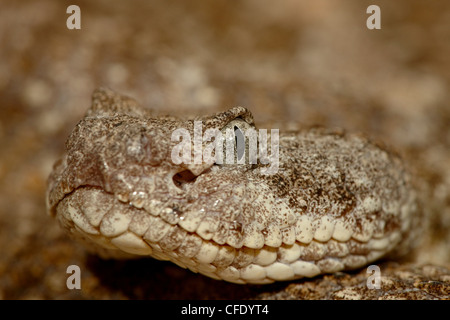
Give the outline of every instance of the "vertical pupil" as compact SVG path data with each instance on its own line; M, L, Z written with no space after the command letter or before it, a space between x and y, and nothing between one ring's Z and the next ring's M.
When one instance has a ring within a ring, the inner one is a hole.
M234 126L235 140L236 149L237 155L237 160L241 160L245 153L245 139L244 135L240 129L236 126Z

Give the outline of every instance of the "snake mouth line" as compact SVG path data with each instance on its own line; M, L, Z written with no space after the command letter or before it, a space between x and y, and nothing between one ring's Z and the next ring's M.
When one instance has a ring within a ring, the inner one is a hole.
M73 190L65 195L52 207L53 215L55 215L58 207L63 201L76 195L80 190L84 195L96 193L98 194L92 198L97 199L100 193L104 199L108 199L108 203L112 203L111 199L114 199L121 209L125 209L126 208L121 206L127 206L127 210L122 210L124 212L128 210L128 215L131 208L133 212L131 215L141 215L144 213L150 216L160 219L162 223L167 224L167 226L177 226L188 234L193 234L195 233L178 224L178 220L183 220L182 215L183 213L177 210L173 212L177 218L176 221L168 221L167 217L160 215L163 213L163 209L152 212L145 208L136 206L131 202L123 202L112 193L106 191L101 187L89 185L84 185L73 189ZM361 240L351 235L347 241L332 237L330 239L342 244L349 242L349 241L359 245L364 245L373 240L379 241L387 237L385 235L378 235L365 240ZM228 246L237 249L247 247L246 245L238 246L234 246L227 243L221 243L216 241L210 237L202 237L203 240L212 243L222 246ZM313 241L325 244L327 241L322 240L317 237L313 237L310 241L300 242L306 245ZM243 233L242 225L240 225L238 229L235 224L230 223L230 230L234 230L236 232ZM101 216L106 216L112 208L103 210L106 212ZM86 208L82 205L77 206L84 212ZM267 229L262 229L262 234L267 235ZM273 247L275 246L264 244L262 247ZM100 230L97 225L93 228ZM252 249L259 249L255 247L248 247ZM289 244L283 242L281 243L289 246ZM85 203L90 203L93 201L88 201ZM87 211L91 211L88 207ZM87 197L82 199L87 200Z
M56 208L60 223L76 238L87 245L88 251L99 254L105 258L139 257L149 256L161 260L170 260L178 265L214 278L240 283L267 283L279 280L287 280L305 276L311 277L321 273L328 273L338 271L344 268L354 269L378 258L390 250L399 240L399 234L387 235L377 239L372 239L365 243L352 238L344 242L332 239L325 241L314 239L306 243L296 241L291 245L283 243L276 247L265 244L261 247L255 248L245 246L235 247L227 243L218 243L212 238L206 239L196 232L189 232L176 222L169 223L162 215L136 207L131 203L124 203L99 187L82 186L65 195ZM266 275L260 279L252 279L262 273ZM228 272L232 272L233 277L229 278ZM236 274L243 279L235 278Z

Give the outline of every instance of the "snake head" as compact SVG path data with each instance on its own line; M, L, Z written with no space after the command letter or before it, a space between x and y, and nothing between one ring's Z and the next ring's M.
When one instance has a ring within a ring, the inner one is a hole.
M199 146L194 145L196 139L195 124L200 123L202 131L213 130L220 132L231 125L235 128L243 126L250 127L254 125L252 114L244 107L235 107L212 116L200 117L190 120L180 120L173 117L156 115L149 109L143 108L133 99L116 93L106 88L100 88L94 92L91 106L84 117L76 126L66 142L66 152L63 158L55 165L55 169L49 180L49 207L54 208L56 202L63 196L82 186L96 187L105 190L124 202L130 201L138 207L142 207L148 195L159 193L176 197L185 193L185 185L191 183L201 174L211 169L215 162L195 161L175 162L171 151L181 144L174 140L174 131L181 130L187 135L188 141L182 141L191 159L198 148L202 156L207 141L202 141L202 132L200 132Z
M160 116L140 106L135 100L102 87L94 92L91 106L84 117L73 130L66 143L66 152L61 160L56 164L49 180L47 203L51 214L56 215L58 204L67 196L78 190L102 191L109 198L145 211L152 215L165 217L168 222L177 221L188 232L195 232L201 221L203 224L200 233L208 240L216 233L222 220L222 239L218 242L224 244L228 238L235 239L227 233L239 234L240 244L234 244L242 247L242 225L253 219L253 212L246 220L242 212L242 199L245 195L244 186L246 171L255 169L255 165L232 166L222 163L199 161L174 162L173 151L179 147L181 142L174 138L174 132L182 130L185 134L182 147L193 161L197 150L202 155L208 144L202 137L203 132L210 130L221 133L230 128L243 131L254 127L253 117L247 109L242 107L235 107L212 116L200 117L189 120L182 120L169 116ZM84 199L82 206L93 200ZM207 215L204 222L200 214ZM197 125L202 126L199 134ZM200 134L200 140L195 138Z
M245 107L235 107L214 115L185 120L169 116L162 116L142 107L134 100L107 89L99 89L94 92L91 107L69 136L63 158L56 163L49 179L47 191L48 210L73 237L86 244L87 248L104 256L151 256L158 259L170 260L182 266L214 278L240 283L267 283L359 267L384 255L401 244L409 245L417 235L418 213L414 191L400 159L390 152L359 136L319 129L280 134L279 141L274 134L266 134L272 142L277 141L277 170L268 174L261 170L271 164L251 161L250 140L245 134L256 130L252 115ZM233 160L243 159L243 162L222 162L230 153ZM244 145L238 143L238 136L243 137ZM258 141L257 148L263 150L262 141Z

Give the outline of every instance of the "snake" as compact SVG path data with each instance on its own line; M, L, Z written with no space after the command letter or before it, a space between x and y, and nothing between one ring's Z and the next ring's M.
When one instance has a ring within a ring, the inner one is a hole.
M55 163L48 179L46 201L48 214L54 217L71 238L85 246L86 250L106 259L131 259L147 257L172 262L181 267L214 279L240 284L261 284L315 277L319 275L361 268L383 257L409 250L418 235L420 212L412 177L397 153L361 134L349 133L344 130L314 127L280 131L278 139L278 171L265 175L261 169L269 165L260 162L254 163L178 162L172 160L171 153L180 142L172 140L172 132L181 128L194 135L196 121L201 121L204 130L213 129L223 132L225 128L257 129L253 116L247 108L236 107L211 115L186 118L164 115L140 105L135 99L106 88L98 88L93 93L91 106L69 135L61 158ZM272 131L267 131L268 140L273 138ZM203 140L200 146L203 150L208 144Z

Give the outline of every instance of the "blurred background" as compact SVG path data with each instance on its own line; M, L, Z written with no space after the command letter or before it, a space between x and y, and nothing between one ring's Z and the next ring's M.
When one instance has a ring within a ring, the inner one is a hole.
M0 299L165 298L252 298L285 290L288 284L260 287L243 287L207 279L166 263L150 260L143 263L102 261L88 255L63 234L56 222L46 215L45 202L46 180L53 164L63 151L65 139L90 105L92 91L99 86L105 86L134 98L144 105L164 113L179 115L206 115L237 105L245 106L252 111L257 124L269 123L283 130L298 126L318 125L343 128L352 132L361 132L396 149L416 176L424 211L428 219L424 240L412 263L450 266L450 1L366 1L354 0L332 1L269 0L161 1L62 1L40 0L7 1L0 0ZM71 293L66 287L66 267L75 263L82 268L83 290ZM381 9L381 30L370 30L366 27L367 7L376 3ZM68 30L66 9L73 3L81 8L81 30Z

